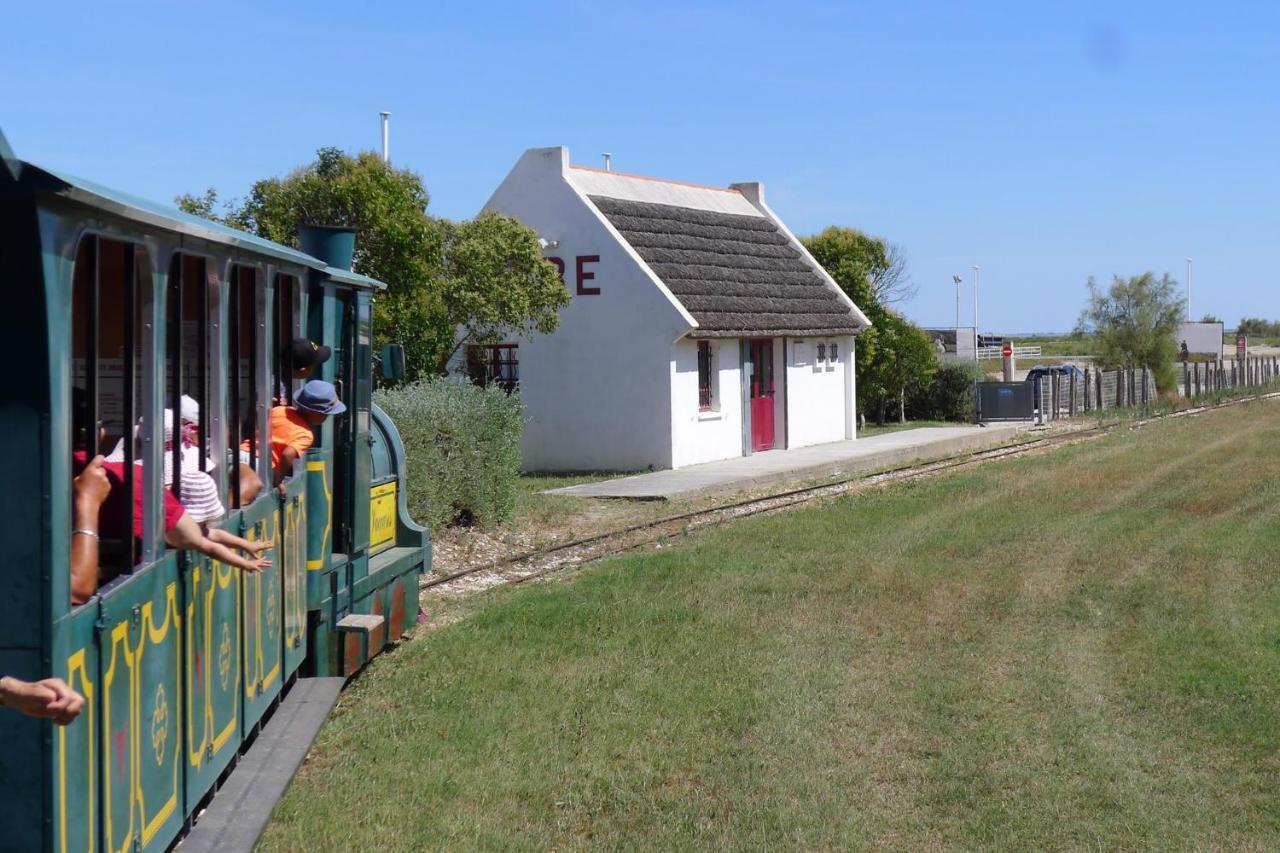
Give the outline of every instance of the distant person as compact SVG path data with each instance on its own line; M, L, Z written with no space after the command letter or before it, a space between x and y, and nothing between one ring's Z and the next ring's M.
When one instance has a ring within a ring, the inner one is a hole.
M1189 349L1186 341L1184 339L1181 343L1180 356L1180 360L1185 363L1189 360Z
M335 387L331 383L321 380L309 380L295 397L292 406L284 405L273 407L270 414L270 429L269 442L274 484L278 486L293 470L294 462L303 456L314 443L314 429L322 424L327 417L343 413L347 408L338 398ZM242 462L249 452L249 441L242 444Z
M940 336L935 336L934 341L934 346L936 354L939 356L945 355L946 351L946 345Z
M65 726L75 720L83 708L84 698L59 678L47 678L37 682L27 682L12 676L0 674L0 707L10 707L28 716L51 719L56 724Z

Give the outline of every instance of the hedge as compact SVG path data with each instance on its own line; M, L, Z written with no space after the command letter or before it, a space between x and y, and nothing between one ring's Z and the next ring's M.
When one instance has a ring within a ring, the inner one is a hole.
M983 372L974 361L945 361L940 364L929 385L908 397L907 404L908 415L913 419L972 422L975 412L973 394L974 382L983 379Z
M394 388L375 391L375 400L396 424L406 449L408 508L413 519L435 531L453 525L492 527L510 518L515 506L520 463L519 441L524 422L524 408L518 395L495 386L482 388L454 378L429 378Z

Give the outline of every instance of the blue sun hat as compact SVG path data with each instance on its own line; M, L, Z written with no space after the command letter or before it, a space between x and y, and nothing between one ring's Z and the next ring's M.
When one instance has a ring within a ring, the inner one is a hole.
M322 415L338 415L345 411L346 407L339 399L334 385L326 381L320 380L311 380L306 382L301 391L295 396L294 407L299 410Z

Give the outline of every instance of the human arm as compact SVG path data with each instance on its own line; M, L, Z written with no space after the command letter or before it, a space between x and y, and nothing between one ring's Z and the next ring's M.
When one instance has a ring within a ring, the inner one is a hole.
M233 566L250 573L258 571L271 565L271 560L266 558L247 559L223 545L217 543L205 536L198 524L187 515L183 515L176 525L165 534L166 543L171 547L187 550L194 550L222 563Z
M12 707L24 714L35 717L49 718L59 725L67 725L78 716L83 706L84 700L80 694L73 690L60 678L50 678L37 682L26 682L10 676L0 677L0 706Z
M96 456L73 481L73 532L71 536L71 598L74 605L84 604L97 591L99 578L99 548L98 525L100 507L110 492L110 482L103 466L103 456Z
M280 485L284 479L292 473L295 461L299 458L299 452L293 445L286 445L281 452L278 462L273 472L275 485Z
M270 549L274 543L267 540L251 541L235 535L227 531L217 528L206 529L206 537L217 544L239 549L256 555Z

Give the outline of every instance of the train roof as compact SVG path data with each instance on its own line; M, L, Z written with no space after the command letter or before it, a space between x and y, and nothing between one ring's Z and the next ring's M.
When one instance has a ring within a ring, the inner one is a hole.
M25 181L32 181L45 189L76 202L182 234L227 245L261 254L283 262L301 265L317 270L340 283L362 288L385 289L386 284L376 279L347 270L329 266L320 259L295 249L184 211L70 175L6 157L5 161L17 164L17 169L9 168Z

